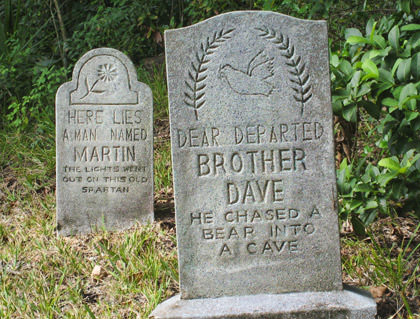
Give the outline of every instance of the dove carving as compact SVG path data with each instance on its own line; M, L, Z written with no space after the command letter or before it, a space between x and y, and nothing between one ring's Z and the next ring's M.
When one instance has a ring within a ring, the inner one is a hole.
M229 64L225 64L219 68L219 77L228 84L231 89L235 92L242 95L257 95L268 96L273 92L274 88L273 84L269 81L274 76L273 63L274 58L270 58L262 49L247 63L247 67L243 69L236 68Z

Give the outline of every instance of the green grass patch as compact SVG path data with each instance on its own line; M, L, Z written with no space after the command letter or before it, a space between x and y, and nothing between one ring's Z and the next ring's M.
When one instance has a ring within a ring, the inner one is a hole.
M399 218L394 219L388 218L374 223L368 230L369 237L362 240L355 237L346 237L342 239L342 266L344 274L344 282L366 288L373 287L381 287L384 294L379 297L378 310L380 315L384 310L385 305L394 309L393 318L417 318L420 314L419 308L420 294L420 231L420 225L417 219Z
M155 184L155 191L157 192L161 190L167 190L172 187L172 178L171 161L171 157L170 140L164 140L159 143L155 143L154 162L154 170L155 174L154 178Z
M148 85L151 89L153 93L153 97L154 117L156 119L168 118L169 114L168 109L167 86L166 85L165 64L157 65L153 67L151 72L142 67L138 67L138 81L143 82Z
M177 262L174 231L161 228L159 224L141 226L139 225L123 232L108 232L104 231L91 235L64 238L56 236L54 224L54 194L34 195L32 200L15 201L6 199L10 204L10 209L1 213L0 234L0 318L145 318L157 304L178 291ZM95 266L101 271L96 275L92 272Z

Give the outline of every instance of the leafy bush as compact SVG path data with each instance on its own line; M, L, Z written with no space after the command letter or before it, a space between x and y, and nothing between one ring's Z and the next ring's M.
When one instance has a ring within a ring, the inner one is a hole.
M356 123L355 128L366 128L362 122L371 122L373 127L365 141L356 141L364 151L358 154L353 154L353 163L349 166L346 160L342 162L338 171L339 191L342 197L342 214L351 216L354 221L357 219L365 225L370 224L378 213L391 214L405 213L413 210L420 215L420 170L419 154L420 150L420 108L418 91L420 84L420 39L419 8L411 7L409 1L399 1L397 8L399 12L395 15L382 17L379 21L369 20L363 33L355 28L350 28L345 31L346 43L343 51L331 54L332 87L332 99L334 111L341 124ZM354 136L358 136L358 132L354 130Z
M9 113L6 115L10 125L18 130L25 130L29 123L30 119L37 119L37 126L51 131L54 127L54 114L55 94L58 88L65 80L68 72L64 67L58 68L54 66L49 67L35 66L33 69L33 78L32 89L21 99L15 101L9 105Z
M120 50L128 54L135 63L142 57L155 55L163 51L161 32L170 26L175 28L175 15L178 11L178 2L154 0L145 1L111 0L109 1L93 1L89 6L90 10L90 14L74 28L68 47L70 56L72 60L76 60L89 49L100 47L112 47Z

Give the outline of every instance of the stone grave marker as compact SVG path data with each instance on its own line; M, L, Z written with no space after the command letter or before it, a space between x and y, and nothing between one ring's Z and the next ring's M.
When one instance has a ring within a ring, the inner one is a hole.
M153 221L153 106L152 93L149 87L143 83L137 82L136 70L129 58L117 50L108 48L101 48L88 51L74 66L72 81L62 85L57 92L56 101L56 164L57 186L57 228L60 235L68 235L89 232L100 226L110 230L129 228L138 220L143 223Z
M342 287L336 192L333 127L330 91L328 47L326 22L302 20L271 12L244 11L223 14L189 27L165 32L166 57L170 110L173 167L181 294L159 305L152 314L154 318L374 318L375 304L371 298Z

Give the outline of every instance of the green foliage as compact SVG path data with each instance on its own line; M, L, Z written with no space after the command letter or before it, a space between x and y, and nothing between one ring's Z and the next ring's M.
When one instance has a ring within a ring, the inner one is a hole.
M39 112L34 112L34 116L28 115L28 109L44 108L37 97L32 97L31 87L38 82L36 68L39 63L46 67L56 67L51 76L57 78L57 72L63 65L68 71L87 50L97 47L111 47L124 51L137 65L141 58L158 54L163 52L163 31L168 28L180 27L195 23L219 13L236 10L264 9L276 11L302 18L324 18L346 9L350 12L369 7L370 1L344 0L337 3L331 0L305 0L300 1L260 0L222 1L218 0L164 1L95 0L90 2L56 0L61 10L56 10L55 1L31 0L5 0L0 3L0 115L10 114L6 117L2 116L3 125L12 122L14 126L27 125L42 120L37 118ZM64 25L59 24L61 17ZM389 0L382 0L385 4ZM335 26L332 33L336 33ZM22 114L23 118L17 118Z
M126 53L136 62L142 57L155 55L163 50L161 35L162 31L170 26L175 27L176 20L174 15L179 9L176 2L155 0L149 1L138 1L118 0L102 1L98 0L92 2L89 6L91 13L75 27L68 45L69 55L73 60L77 60L80 56L90 49L98 47L110 47L118 49Z
M55 89L66 79L66 73L58 64L54 65L57 61L45 50L50 50L49 43L55 36L51 29L51 18L45 2L40 0L35 0L30 3L26 1L4 1L0 6L0 114L4 125L9 124L24 130L31 120L41 122L46 119L53 117ZM50 80L52 83L43 83Z
M59 86L63 83L66 78L67 70L63 67L57 69L55 66L48 67L36 66L33 69L33 78L32 89L20 99L17 99L9 105L9 113L7 114L7 118L11 126L18 130L25 130L29 123L30 119L36 119L38 123L37 125L45 130L54 130L54 112L55 94Z
M369 163L369 147L365 147L364 152L355 164L349 164L345 158L337 171L337 182L338 190L341 196L340 215L342 219L351 219L356 232L360 235L365 235L364 228L375 220L379 213L383 215L389 215L399 208L417 203L420 191L416 188L420 175L417 165L419 164L418 160L420 156L415 150L411 150L404 154L401 160L396 156L382 158L377 165ZM408 209L417 209L414 206Z
M20 100L25 93L25 91L31 84L23 73L23 70L28 67L29 62L30 48L23 49L19 42L14 39L9 39L7 43L10 49L9 54L0 54L0 114L4 115L6 113L8 105L12 103Z
M420 192L419 183L420 179L419 162L420 142L419 138L420 128L419 78L420 62L420 25L418 19L418 9L406 11L409 1L399 1L398 6L402 8L396 15L382 17L379 21L369 20L363 32L355 28L350 28L345 31L346 44L343 51L332 53L330 62L332 74L332 101L335 114L346 121L354 123L362 122L359 127L363 126L363 122L370 122L374 128L370 130L368 140L358 142L366 145L364 152L349 166L346 160L342 162L338 171L338 181L342 202L341 212L346 218L350 217L355 224L369 225L379 213L385 214L402 213L414 210L420 215ZM375 159L370 153L375 150ZM372 139L376 140L372 146Z
M163 52L162 34L165 29L185 26L224 12L235 10L271 10L301 18L328 19L330 34L333 107L341 125L350 123L366 132L355 132L354 155L341 165L337 175L342 176L339 187L342 204L341 215L363 226L370 223L378 215L403 213L420 207L417 187L419 178L417 158L420 146L419 134L420 122L418 99L420 95L420 30L418 0L401 0L397 1L349 0L336 1L328 0L260 0L222 1L218 0L162 1L95 0L88 3L57 0L61 13L56 10L53 1L3 0L0 5L0 111L2 124L16 130L23 131L34 126L37 132L53 132L55 92L59 85L67 80L74 63L89 49L102 46L113 47L127 53L137 66L142 58ZM150 85L154 93L155 119L164 119L168 117L163 68L149 74L139 69L139 78ZM170 174L156 174L156 185L170 186ZM162 173L170 158L166 144L162 145L161 167ZM58 21L61 14L64 24L64 34ZM356 187L349 188L346 183Z
M185 17L184 20L189 24L195 23L211 17L215 15L220 14L226 12L238 10L248 10L253 9L254 5L254 0L238 0L240 1L232 0L193 0L191 1L186 1L186 6L184 12Z

